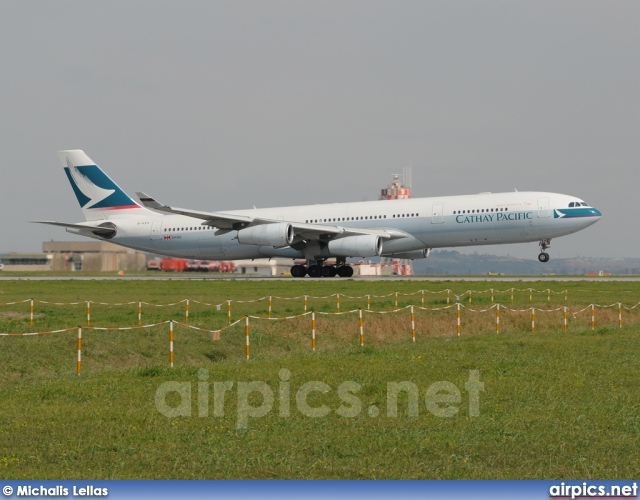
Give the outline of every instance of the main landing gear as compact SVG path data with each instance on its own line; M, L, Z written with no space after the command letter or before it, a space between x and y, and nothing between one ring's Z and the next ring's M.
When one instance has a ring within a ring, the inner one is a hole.
M545 240L541 240L539 244L541 248L541 252L538 256L539 261L543 263L545 263L549 261L550 257L548 253L546 253L546 249L550 246L550 239L543 239Z
M320 277L333 277L337 276L342 277L353 277L353 267L346 265L346 264L344 259L337 259L336 265L324 265L324 260L311 260L307 261L307 265L293 265L290 270L292 277L301 278L307 275L313 278Z

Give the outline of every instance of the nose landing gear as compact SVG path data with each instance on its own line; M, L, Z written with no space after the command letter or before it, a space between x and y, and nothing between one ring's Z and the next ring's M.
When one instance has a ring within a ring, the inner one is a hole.
M542 239L539 244L541 248L541 252L538 256L539 261L543 263L545 263L549 261L550 257L548 253L545 252L550 245L551 240L549 239Z

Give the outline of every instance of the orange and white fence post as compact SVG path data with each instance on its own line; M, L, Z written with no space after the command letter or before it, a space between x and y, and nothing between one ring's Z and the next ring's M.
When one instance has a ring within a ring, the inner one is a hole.
M90 301L86 301L87 309L87 326L91 326L90 313Z
M496 333L499 333L500 329L500 306L499 302L496 306Z
M398 308L398 292L395 292L395 305L394 309L397 310Z
M622 308L621 303L618 303L618 314L619 328L622 328Z
M457 302L457 336L460 336L461 332L461 325L460 308L460 304L461 303Z
M447 289L447 300L446 304L449 305L450 305L450 296L451 290Z
M271 318L272 314L272 296L269 296L268 311L268 318Z
M313 311L311 316L312 322L311 320L312 330L312 349L315 353L316 347L316 330L315 315L315 311Z
M367 310L370 310L370 295L367 295Z
M511 294L510 299L512 305L514 302L514 288L511 288Z
M227 300L228 310L228 324L231 324L231 300Z
M142 301L139 301L138 306L138 323L139 327L141 325L142 313Z
M491 295L491 304L494 304L494 289L492 289L494 288L490 289Z
M30 325L33 325L34 315L34 300L32 299L30 299Z
M174 364L174 321L170 319L170 367L173 368Z
M591 306L591 329L594 330L595 328L595 306L593 303Z
M185 312L185 323L187 323L188 325L189 319L189 299L186 299Z
M359 327L360 341L360 345L364 347L364 341L363 324L363 320L362 309L359 309Z
M412 304L410 309L411 313L411 326L412 336L412 340L415 344L416 339L415 332L415 324L414 307Z
M552 300L551 299L551 293L550 289L547 289L548 295L548 301Z
M336 295L336 306L337 312L340 312L340 295L338 292Z
M566 333L567 329L567 307L568 306L564 305L563 310L563 324L564 330Z
M250 356L250 344L249 323L249 317L247 314L245 317L245 327L246 347L246 359L249 360Z
M421 307L425 307L425 289L421 290Z
M77 349L77 374L80 375L81 371L81 357L82 335L82 327L78 325Z
M304 295L304 313L308 312L307 311L307 295Z
M532 307L531 310L531 332L532 334L535 333L535 308Z
M533 292L532 288L529 288L529 295L530 303L532 303L532 292Z
M471 306L472 302L472 292L471 290L469 291L468 304L470 304Z

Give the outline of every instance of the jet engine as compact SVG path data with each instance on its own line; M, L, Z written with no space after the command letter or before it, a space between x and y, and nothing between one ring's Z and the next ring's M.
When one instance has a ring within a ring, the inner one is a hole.
M358 236L351 236L333 240L328 243L328 249L330 254L335 256L354 257L371 257L380 256L382 249L382 242L380 237L375 235L362 235Z
M294 230L290 223L283 223L262 224L249 227L238 231L237 237L239 242L243 244L248 244L264 246L283 247L290 245L294 238Z
M384 254L383 257L389 257L401 259L421 259L429 257L430 250L429 248L425 248L427 249L413 251L396 253L390 254Z

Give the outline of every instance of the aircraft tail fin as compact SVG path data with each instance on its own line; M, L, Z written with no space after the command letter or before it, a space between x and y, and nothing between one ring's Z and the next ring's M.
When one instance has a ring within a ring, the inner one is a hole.
M140 215L148 211L132 199L81 150L65 150L58 153L60 162L63 167L87 221L117 218L128 215Z

